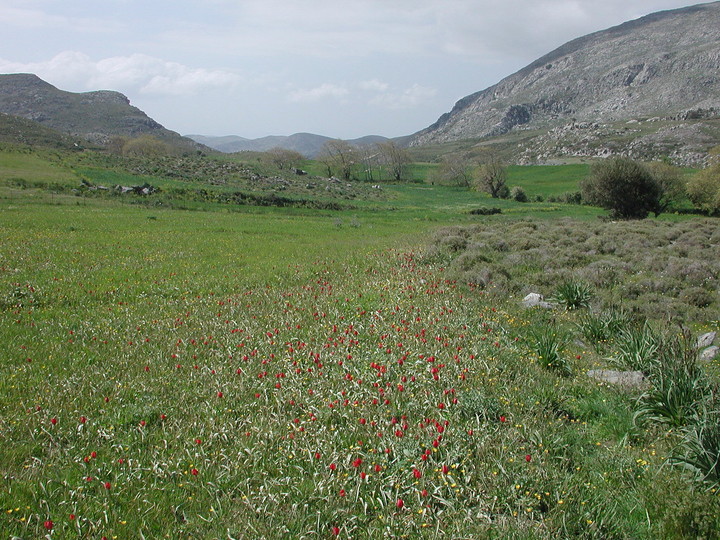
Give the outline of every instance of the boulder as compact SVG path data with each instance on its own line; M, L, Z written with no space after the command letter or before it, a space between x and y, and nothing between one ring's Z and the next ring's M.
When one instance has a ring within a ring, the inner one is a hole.
M712 345L716 337L716 332L711 332L704 334L698 338L697 343L697 349L703 349L709 347Z
M522 304L524 307L529 308L537 307L545 309L551 309L553 305L545 301L543 295L536 293L530 293L523 299Z
M605 370L590 370L587 374L589 377L600 381L628 388L642 388L647 386L648 382L644 374L640 371L627 371Z
M699 355L699 360L703 362L710 362L715 359L720 351L720 347L716 346L706 347Z

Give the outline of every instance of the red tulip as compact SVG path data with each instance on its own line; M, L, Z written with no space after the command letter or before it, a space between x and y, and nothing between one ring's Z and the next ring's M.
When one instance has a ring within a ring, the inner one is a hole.
M396 503L396 507L399 509L401 509L404 507L404 503L403 499L399 498L398 498Z
M46 520L43 525L44 525L44 528L48 530L52 530L54 526L54 524L52 520Z

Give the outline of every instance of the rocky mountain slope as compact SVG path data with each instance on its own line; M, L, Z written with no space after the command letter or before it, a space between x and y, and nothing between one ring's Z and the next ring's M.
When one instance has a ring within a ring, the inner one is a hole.
M655 13L630 22L571 41L489 88L459 100L451 111L441 116L436 123L413 136L411 146L435 144L472 138L495 137L521 131L571 130L578 125L587 130L576 142L571 136L569 145L581 142L588 135L595 137L610 125L620 122L651 120L655 122L672 121L678 122L720 118L720 1L680 9ZM564 134L555 133L555 141ZM548 141L534 143L540 147Z
M116 91L98 91L82 93L74 93L60 90L33 74L1 74L0 79L0 112L28 119L54 130L97 143L107 142L111 137L119 135L133 137L144 135L151 135L173 146L185 149L201 149L197 143L165 128L142 111L131 105L127 97Z

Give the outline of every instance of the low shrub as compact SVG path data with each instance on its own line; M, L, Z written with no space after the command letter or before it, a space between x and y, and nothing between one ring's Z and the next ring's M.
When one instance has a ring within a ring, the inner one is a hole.
M495 207L482 207L470 210L469 215L493 215L502 214L502 209Z
M528 197L524 189L520 186L516 186L511 189L510 194L510 198L517 202L528 202Z

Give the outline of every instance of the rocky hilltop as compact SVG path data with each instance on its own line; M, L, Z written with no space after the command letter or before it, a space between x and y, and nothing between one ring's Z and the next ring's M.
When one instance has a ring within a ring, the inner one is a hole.
M144 135L152 135L174 146L187 149L201 148L197 143L165 128L142 111L131 105L129 99L119 92L105 90L81 93L62 91L33 74L1 74L0 79L0 112L34 121L48 128L98 143L106 143L111 137L119 135L133 137Z
M652 120L656 122L713 119L720 118L720 1L675 10L659 12L571 41L489 88L460 99L451 111L441 116L437 122L413 136L410 146L418 146L474 138L495 137L518 131L563 129L568 132L580 125L584 134L580 139L598 135L590 127L620 122ZM549 140L534 143L540 147Z

